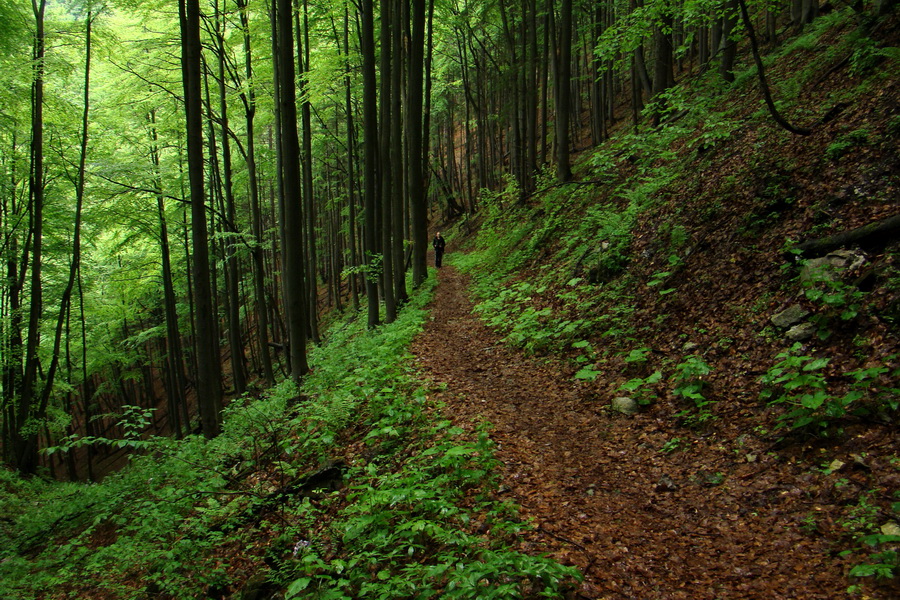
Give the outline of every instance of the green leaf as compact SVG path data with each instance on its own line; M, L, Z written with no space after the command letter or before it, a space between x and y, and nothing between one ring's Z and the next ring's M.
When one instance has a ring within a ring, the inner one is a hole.
M826 366L830 362L830 358L820 358L809 361L803 368L803 371L809 371L818 370Z
M296 580L289 585L285 596L286 600L289 600L296 597L307 588L312 581L312 578L308 577L304 577Z
M800 399L802 406L811 410L815 410L822 406L822 405L828 396L825 391L820 390L812 394L805 394Z
M445 452L445 457L453 457L457 456L470 455L475 453L474 449L470 447L466 446L456 446L451 448Z
M579 370L575 375L576 379L592 381L596 379L601 372L601 371L596 370L591 366L586 366Z

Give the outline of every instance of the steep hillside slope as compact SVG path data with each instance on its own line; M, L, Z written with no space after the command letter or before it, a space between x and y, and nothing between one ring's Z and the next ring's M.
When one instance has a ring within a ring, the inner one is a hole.
M850 578L845 585L871 585L878 598L897 593L886 578L896 572L900 511L900 441L895 433L900 383L900 234L871 235L818 251L803 243L883 221L900 213L900 73L897 19L892 17L864 31L847 11L835 10L767 56L766 73L782 114L793 124L811 129L810 135L795 135L779 128L763 106L749 52L730 89L708 72L670 91L662 125L632 134L625 123L610 142L581 156L575 182L560 186L547 179L543 190L521 201L515 188L483 197L480 231L470 240L457 233L456 246L469 251L454 262L473 277L478 311L488 324L526 352L556 359L578 385L583 404L609 419L621 404L640 409L630 434L617 439L632 468L664 473L684 497L729 496L741 513L781 515L769 523L790 529L820 549L790 560L825 560L820 567ZM810 586L776 596L821 597L823 590ZM667 479L647 491L666 492ZM730 553L740 546L721 540Z

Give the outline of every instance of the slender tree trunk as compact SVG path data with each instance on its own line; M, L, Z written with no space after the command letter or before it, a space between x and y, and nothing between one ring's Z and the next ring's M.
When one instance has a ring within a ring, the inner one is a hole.
M433 44L433 28L434 0L428 0L426 51L424 61L424 95L422 153L421 169L423 181L422 186L422 212L426 213L426 231L424 239L427 245L427 211L428 201L426 195L429 187L430 175L428 150L430 146L431 130L431 103ZM412 214L417 209L413 209L413 197L411 175L409 175L408 191L410 199L410 221L414 218ZM413 281L417 281L414 266L413 268Z
M42 252L44 191L43 140L43 95L45 46L44 19L46 0L31 0L36 24L34 43L34 72L32 86L32 160L29 186L32 210L31 277L29 320L25 349L24 375L14 431L13 444L15 463L20 472L28 474L34 473L38 464L37 434L34 427L27 434L24 430L29 421L41 417L35 405L38 370L38 358L37 353L40 342L40 323L43 310L42 295Z
M240 281L239 266L236 251L237 241L235 237L237 233L236 210L232 179L231 143L229 137L229 125L225 73L225 33L219 9L218 0L215 3L215 28L216 32L219 97L222 157L222 168L226 222L224 227L231 235L225 241L225 261L226 291L228 298L228 312L227 316L229 345L231 350L231 363L235 394L241 395L247 390L246 360L241 330L239 289Z
M374 9L372 0L360 0L361 25L360 30L360 51L362 55L363 93L363 145L365 150L364 167L364 205L365 209L364 242L366 273L366 288L368 307L368 325L371 329L379 324L379 305L377 291L378 276L375 272L375 258L378 251L378 239L376 233L376 218L378 186L376 177L378 132L377 113L377 98L375 60L376 55L374 37Z
M300 44L299 12L297 32L299 76L300 80L302 135L303 194L306 220L306 233L305 237L307 252L306 277L306 287L308 295L308 335L316 345L321 342L318 325L318 289L316 273L317 260L316 217L316 206L313 187L311 113L308 91L307 74L310 68L309 30L307 1L303 0L303 44Z
M247 90L242 96L245 110L246 144L246 158L249 182L249 199L251 218L251 230L255 242L252 249L254 287L259 352L265 386L274 385L274 376L269 345L269 330L268 308L266 303L264 240L255 147L255 124L256 104L255 85L252 66L252 50L250 34L247 0L237 0L243 34L244 62Z
M427 201L424 184L424 171L426 147L423 143L423 78L430 78L430 74L422 72L424 66L426 7L426 0L412 0L411 18L412 22L408 81L409 91L409 102L406 113L410 160L409 175L410 219L413 243L413 285L421 285L427 276Z
M702 24L697 28L698 52L698 61L701 72L706 68L709 61L709 28Z
M571 109L571 59L572 37L572 0L561 0L560 21L560 52L558 78L556 135L557 143L557 177L560 182L570 181L572 177L569 154L569 128Z
M166 358L171 380L169 396L169 415L173 433L180 439L183 429L187 427L187 423L182 424L181 416L184 412L186 383L184 373L184 360L179 329L176 299L173 282L167 221L161 180L155 109L148 114L151 128L151 158L154 171L158 217L160 226L159 235L162 264L162 276L164 296L164 309L166 324L166 341L167 347Z
M85 32L85 68L83 97L82 126L78 170L76 174L75 187L76 203L73 228L72 253L68 278L60 302L50 363L46 373L44 385L39 397L38 414L44 414L51 395L59 362L61 345L65 326L71 303L71 298L81 261L81 236L82 210L84 201L85 171L88 141L88 133L90 98L91 30L93 17L90 8L88 11Z
M81 358L82 378L81 393L85 435L89 437L94 436L95 426L93 420L94 392L93 379L88 373L87 358L87 329L85 315L84 296L81 272L79 267L77 277L79 296L79 307L82 345ZM89 481L94 481L94 473L93 469L95 450L92 445L87 445L86 450L86 459L87 477Z
M392 119L399 119L400 115L392 114L393 102L392 72L397 70L397 57L393 55L392 37L400 33L393 30L395 25L394 14L398 16L399 23L399 3L394 0L381 0L380 52L379 157L380 203L378 208L381 220L380 238L382 290L385 308L385 323L394 322L397 313L393 282L392 235L394 226L392 213L394 186L400 183L393 180L394 172L392 165L393 156L391 152Z
M209 251L205 209L205 198L203 172L203 129L202 122L200 16L199 0L179 0L182 47L182 66L187 124L188 167L191 203L191 224L193 248L193 274L198 374L197 391L202 430L205 436L212 437L218 435L221 425L219 410L222 402L221 374L210 280Z
M284 194L284 218L282 225L285 232L283 253L285 286L290 352L291 378L298 383L308 370L306 351L306 325L308 316L306 303L305 276L305 248L299 233L304 226L301 191L300 155L295 88L295 71L293 57L292 0L277 0L276 21L277 25L279 58L278 65L280 122L281 126L282 165Z
M348 154L347 195L349 219L348 228L348 238L351 267L356 268L360 263L357 251L357 210L355 165L356 167L356 140L353 114L349 30L349 10L345 4L343 36L346 60L344 81L345 85L346 138ZM349 277L350 289L354 310L358 311L360 307L358 284L359 278L353 271Z
M750 39L752 53L757 67L758 77L765 102L770 113L777 124L786 130L796 135L808 135L812 132L805 128L794 126L781 116L776 107L772 98L765 75L763 63L760 56L754 28L749 16L746 4L744 0L736 0L739 6L742 18Z
M0 356L3 366L3 457L5 462L15 465L16 435L18 424L19 397L22 383L23 349L21 297L24 285L24 268L27 263L28 246L27 235L24 252L21 259L22 275L20 275L18 232L10 227L5 242L7 246L6 263L7 302L3 316L8 318L8 326L4 320L0 326L4 326L3 347ZM20 220L25 203L17 201L16 191L20 184L16 166L17 162L13 159L10 170L10 195L8 205L6 197L3 201L3 216L12 221ZM12 156L15 157L17 150L17 137L14 129L12 139Z
M393 298L397 311L408 300L405 282L405 272L403 256L403 244L405 236L404 217L405 201L403 135L402 107L403 93L403 23L408 21L408 16L403 8L406 4L405 0L395 1L392 30L391 111L390 153L392 173L391 178L394 183L389 198L390 219L392 224L389 247L385 248L385 261L391 263L391 280L386 277L385 286L393 288Z

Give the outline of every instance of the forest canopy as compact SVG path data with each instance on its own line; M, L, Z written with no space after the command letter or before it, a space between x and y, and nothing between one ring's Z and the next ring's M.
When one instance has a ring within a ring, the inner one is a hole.
M215 437L224 400L290 375L296 382L307 372L306 343L319 341L319 322L327 309L365 304L369 327L395 320L410 291L426 279L427 222L475 212L483 191L514 188L522 199L549 182L572 179L570 153L602 143L614 125L625 123L651 137L654 125L678 115L669 93L676 81L715 68L724 87L734 80L735 48L751 38L774 48L783 26L799 27L817 18L818 4L807 2L642 2L399 0L328 1L196 0L34 0L31 4L2 0L0 4L0 155L3 282L0 296L3 459L26 474L45 466L90 479L95 449L84 443L84 469L39 453L40 448L121 437L121 415L130 406L147 411L153 430L179 437L196 430ZM863 21L890 9L890 1L855 7ZM766 95L773 117L779 118L774 101Z

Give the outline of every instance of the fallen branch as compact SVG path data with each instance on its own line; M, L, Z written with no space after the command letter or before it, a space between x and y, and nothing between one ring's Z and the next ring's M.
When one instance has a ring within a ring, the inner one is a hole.
M821 238L806 241L797 245L796 249L800 251L801 255L810 256L822 255L839 248L854 245L858 245L869 249L884 246L897 239L900 232L900 213L893 216L847 231Z

